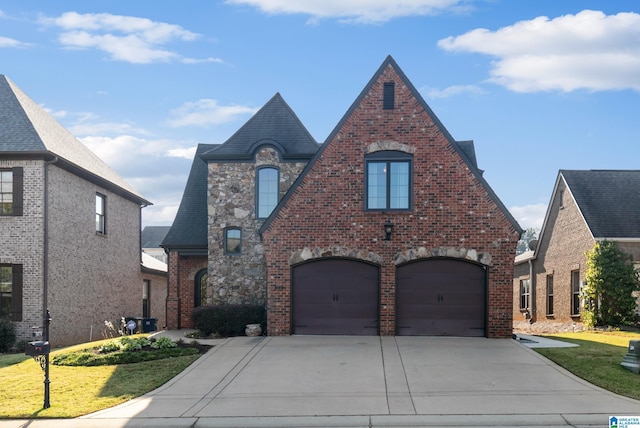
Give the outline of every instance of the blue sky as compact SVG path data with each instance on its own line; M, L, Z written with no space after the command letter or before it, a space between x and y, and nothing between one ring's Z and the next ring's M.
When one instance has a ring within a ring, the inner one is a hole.
M474 140L479 167L484 170L486 179L523 228L540 227L559 169L640 169L640 4L636 1L541 0L533 1L493 0L320 0L134 1L0 1L0 74L5 74L155 205L143 210L143 225L171 225L180 200L197 143L222 143L278 91L318 142L323 142L388 54L392 55L450 133L458 140Z

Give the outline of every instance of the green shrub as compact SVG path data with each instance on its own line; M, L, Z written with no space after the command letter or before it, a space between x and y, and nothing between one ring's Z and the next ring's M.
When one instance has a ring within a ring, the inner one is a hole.
M266 318L265 307L258 305L217 305L213 306L202 306L195 309L192 316L195 327L205 335L216 334L225 337L243 335L247 324L261 324L264 330L266 323Z
M160 337L151 343L151 347L155 349L163 349L176 348L178 345L169 338L167 337Z
M130 338L125 336L118 339L121 345L121 349L126 352L130 352L142 350L144 346L150 346L150 341L145 337Z
M101 345L98 349L100 353L107 353L119 351L121 348L120 342L116 340L112 340L105 343Z
M96 353L89 349L68 353L55 355L51 361L53 365L68 366L91 366L114 365L136 363L146 361L197 354L199 351L195 348L177 348L173 348L150 351L143 351L131 352L119 351L106 354L102 354Z
M10 350L15 343L16 337L15 327L11 321L5 320L0 320L0 352L6 352Z

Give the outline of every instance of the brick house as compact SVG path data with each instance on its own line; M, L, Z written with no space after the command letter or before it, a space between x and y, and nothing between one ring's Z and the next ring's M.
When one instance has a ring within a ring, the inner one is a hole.
M454 140L392 58L388 56L320 149L296 119L288 145L277 138L265 140L257 134L264 131L251 121L265 113L259 112L237 134L221 146L199 156L208 163L208 257L201 252L200 267L208 265L207 303L262 303L267 306L268 334L439 335L510 337L512 333L512 295L513 259L521 229L482 176L477 166L473 142ZM183 271L179 258L169 252L170 296L174 272L186 273L185 294L174 293L181 309L178 326L184 326L193 306L194 270ZM268 132L282 131L279 127L271 126ZM237 158L242 151L245 164Z
M596 241L605 240L614 241L620 250L632 256L634 262L640 269L640 220L638 216L640 209L640 170L559 170L551 198L535 250L529 251L516 257L515 262L513 287L514 291L514 327L521 331L548 332L582 329L580 313L582 302L580 292L583 285L587 266L585 253L593 248Z
M139 315L141 311L143 278L141 270L140 241L141 207L151 204L26 95L8 78L0 75L0 243L0 279L1 293L0 317L14 321L19 340L31 339L33 326L41 326L45 309L49 307L53 320L49 334L55 346L101 338L105 320L117 322L122 316Z

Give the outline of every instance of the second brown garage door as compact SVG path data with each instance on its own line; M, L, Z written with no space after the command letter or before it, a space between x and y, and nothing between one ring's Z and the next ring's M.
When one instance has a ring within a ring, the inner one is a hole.
M360 261L341 259L324 259L301 264L292 268L292 330L294 334L376 335L378 334L379 314L378 308L379 282L379 267Z
M486 314L486 272L484 267L477 264L454 259L427 259L400 266L397 271L396 296L396 334L401 335L433 335L479 337L485 336Z

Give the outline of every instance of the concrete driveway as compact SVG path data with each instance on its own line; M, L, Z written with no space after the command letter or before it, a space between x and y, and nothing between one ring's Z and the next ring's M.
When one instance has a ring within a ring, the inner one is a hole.
M66 422L65 426L147 427L152 426L200 427L307 426L344 426L357 427L398 426L608 426L609 415L640 415L640 402L612 394L578 379L520 343L509 339L430 337L380 337L293 336L289 337L232 338L218 341L216 346L181 374L157 390L119 406ZM54 426L41 421L31 421L30 427Z

